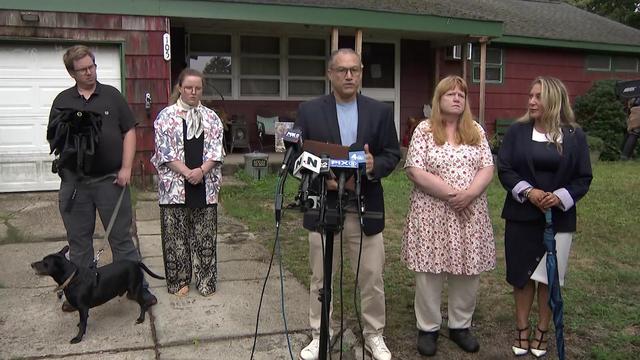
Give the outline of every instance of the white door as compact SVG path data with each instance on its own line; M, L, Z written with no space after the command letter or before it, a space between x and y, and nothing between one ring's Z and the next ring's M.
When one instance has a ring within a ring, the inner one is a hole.
M62 61L62 57L68 46L52 44L40 44L0 42L0 192L36 191L41 190L57 190L59 186L59 177L51 172L51 162L54 156L49 154L49 146L46 140L46 132L51 104L59 92L75 84L67 72ZM98 80L103 83L113 85L120 90L121 84L120 50L118 46L109 45L92 47L98 66Z

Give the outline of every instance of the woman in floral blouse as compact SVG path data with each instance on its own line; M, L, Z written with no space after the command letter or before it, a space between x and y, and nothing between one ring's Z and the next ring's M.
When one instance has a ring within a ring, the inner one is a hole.
M161 234L166 277L168 292L180 296L186 296L194 273L196 289L204 296L212 295L216 290L217 270L216 242L217 238L217 204L221 181L221 170L224 154L222 139L223 135L223 125L214 111L202 105L200 101L203 93L204 79L200 72L192 69L186 69L179 75L178 82L179 97L176 103L165 108L158 115L154 123L155 139L155 153L151 160L159 173L158 186L161 222Z
M479 343L469 330L476 303L476 297L479 286L479 273L495 268L495 247L485 191L493 176L493 160L483 129L473 120L468 99L468 90L465 80L456 76L450 76L440 81L434 92L432 116L418 125L413 134L405 165L407 175L414 184L403 236L402 257L409 269L416 273L415 308L418 331L417 350L423 355L430 356L436 353L438 336L442 321L440 309L443 284L448 282L448 326L450 338L466 352L475 352L479 350Z

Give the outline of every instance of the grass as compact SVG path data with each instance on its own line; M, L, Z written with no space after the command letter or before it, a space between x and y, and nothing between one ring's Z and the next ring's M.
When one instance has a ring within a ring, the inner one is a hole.
M640 233L640 164L633 162L615 163L601 162L594 165L594 180L587 196L578 203L578 228L571 251L569 269L563 294L565 306L565 332L567 357L571 359L635 359L640 349L640 271L640 243L637 238ZM400 260L401 237L408 205L409 193L412 187L402 171L397 171L384 180L387 219L384 233L386 250L385 285L387 309L387 324L385 335L395 358L404 359L420 358L415 350L414 283L413 275ZM478 358L510 358L509 346L514 336L513 303L510 286L505 282L504 253L504 222L500 217L505 191L495 178L488 190L489 202L497 248L497 269L481 276L481 287L474 319L474 330L481 340L482 347ZM226 186L221 193L221 202L225 212L244 222L265 241L264 245L271 248L274 237L273 197L276 181L273 175L261 181L255 181L240 173L246 186ZM281 239L285 266L303 283L308 285L309 277L306 231L301 227L301 214L294 211L285 211L281 227ZM344 303L348 326L358 333L353 306L353 277L350 271L345 271ZM463 353L448 341L440 341L439 359L459 359ZM299 183L289 178L285 193L285 205L292 200ZM335 305L338 310L340 305L336 278Z

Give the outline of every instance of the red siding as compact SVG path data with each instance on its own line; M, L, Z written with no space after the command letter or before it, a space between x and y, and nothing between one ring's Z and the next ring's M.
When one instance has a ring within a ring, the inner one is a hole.
M412 40L401 40L400 97L400 139L406 146L408 141L407 124L409 117L423 118L423 105L430 103L430 97L433 90L433 53L430 48L430 43L426 41Z
M485 122L489 133L493 133L495 125L495 118L515 118L520 116L525 112L528 96L528 92L532 81L535 77L544 75L557 77L566 85L572 102L579 96L584 94L592 85L594 81L604 79L635 79L640 78L640 73L604 72L586 71L585 57L590 53L564 49L511 47L505 47L503 53L503 84L486 84L485 107ZM471 63L469 63L467 80L470 85L470 97L473 113L477 115L479 110L479 84L471 83ZM461 75L462 63L458 61L451 62L440 59L441 77L451 74Z
M170 81L170 64L162 59L162 36L167 30L168 20L163 17L156 17L47 12L38 12L40 20L36 26L24 23L20 20L19 12L13 11L0 11L0 37L23 38L36 38L43 41L60 42L60 46L71 46L70 40L80 43L105 42L123 43L125 56L124 73L126 96L139 124L137 134L137 151L134 168L134 174L138 175L142 172L155 173L149 162L153 146L153 120L159 111L166 106ZM153 104L149 117L144 108L144 99L147 92L151 93Z

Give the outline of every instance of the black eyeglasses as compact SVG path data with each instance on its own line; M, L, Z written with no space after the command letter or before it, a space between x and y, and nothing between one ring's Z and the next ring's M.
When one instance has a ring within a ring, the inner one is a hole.
M362 70L362 66L355 66L350 68L344 67L340 67L332 68L332 72L333 71L339 74L344 77L346 76L349 71L353 76L357 76L361 74Z
M93 72L97 67L96 63L91 65L84 68L78 69L74 69L74 72L79 73Z

